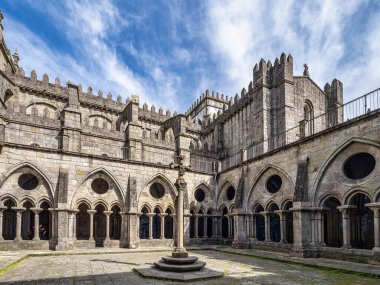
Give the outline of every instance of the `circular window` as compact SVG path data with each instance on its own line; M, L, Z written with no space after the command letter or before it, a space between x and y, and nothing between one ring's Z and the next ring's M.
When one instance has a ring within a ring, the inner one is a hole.
M109 189L109 185L107 181L102 178L96 178L92 181L91 186L92 189L95 193L100 194L105 194Z
M163 197L165 193L165 189L162 184L158 183L153 183L150 187L150 193L153 197L158 199Z
M376 161L375 159L371 154L362 152L364 153L357 153L353 155L346 160L343 165L343 169L344 175L350 179L360 179L364 178L370 174L374 169L376 165Z
M18 180L18 183L21 188L25 190L31 190L35 189L38 186L39 182L38 178L34 175L33 174L25 173L20 176Z
M271 193L275 193L279 191L282 185L282 180L280 176L278 175L271 175L267 181L266 186L267 190Z
M230 199L230 201L234 199L235 195L235 190L231 185L227 190L227 197L229 201Z
M204 201L205 197L205 192L201 189L197 189L194 194L195 199L199 202L200 202Z

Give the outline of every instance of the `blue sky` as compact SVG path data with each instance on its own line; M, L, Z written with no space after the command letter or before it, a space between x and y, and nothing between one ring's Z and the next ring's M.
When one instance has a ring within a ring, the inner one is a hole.
M35 68L40 79L46 71L52 82L57 75L63 83L69 80L83 85L84 91L90 85L96 93L99 88L106 94L110 91L115 98L119 94L124 98L136 93L140 98L140 102L183 113L207 88L231 96L247 86L252 79L252 68L262 58L273 61L283 52L293 54L295 75L302 75L304 62L308 64L311 77L322 87L336 77L344 83L345 101L353 99L380 86L380 1L373 0L277 1L246 1L242 0L226 1L191 0L187 1L141 0L137 1L111 0L52 1L42 0L4 0L0 6L5 18L3 22L5 39L12 52L17 48L20 56L20 64L28 74Z

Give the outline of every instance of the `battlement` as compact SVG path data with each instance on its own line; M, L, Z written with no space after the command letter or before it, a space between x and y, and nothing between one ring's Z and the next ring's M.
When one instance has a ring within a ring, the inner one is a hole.
M170 110L166 110L164 114L163 108L161 107L160 106L157 113L155 105L152 105L149 110L147 103L144 103L142 108L139 108L139 118L159 123L163 123L164 122L172 117L171 114ZM178 116L177 112L174 112L173 117Z

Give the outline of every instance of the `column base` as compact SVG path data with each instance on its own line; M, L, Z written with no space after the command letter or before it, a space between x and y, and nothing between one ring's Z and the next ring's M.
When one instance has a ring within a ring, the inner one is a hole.
M311 248L305 248L293 246L290 253L291 256L306 258L319 258L320 256L320 252L318 249L310 247Z
M232 248L241 249L248 249L250 248L250 244L247 242L237 241L233 241L231 246Z
M380 255L380 247L374 247L372 250L374 251L375 255Z
M17 242L21 242L22 240L22 238L20 237L16 237L13 241Z
M178 247L173 251L172 256L174 258L186 258L188 257L188 253L185 248L178 248Z
M346 245L344 245L340 248L344 250L347 249L352 249L352 246L348 244Z

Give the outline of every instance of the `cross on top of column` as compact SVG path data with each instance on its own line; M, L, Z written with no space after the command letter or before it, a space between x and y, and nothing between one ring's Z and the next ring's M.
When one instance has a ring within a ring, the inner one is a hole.
M178 155L177 158L178 160L178 164L171 163L170 162L169 167L173 169L178 169L178 174L177 183L180 189L181 189L185 188L186 184L185 180L184 179L185 172L191 169L191 166L185 166L184 163L184 155Z

